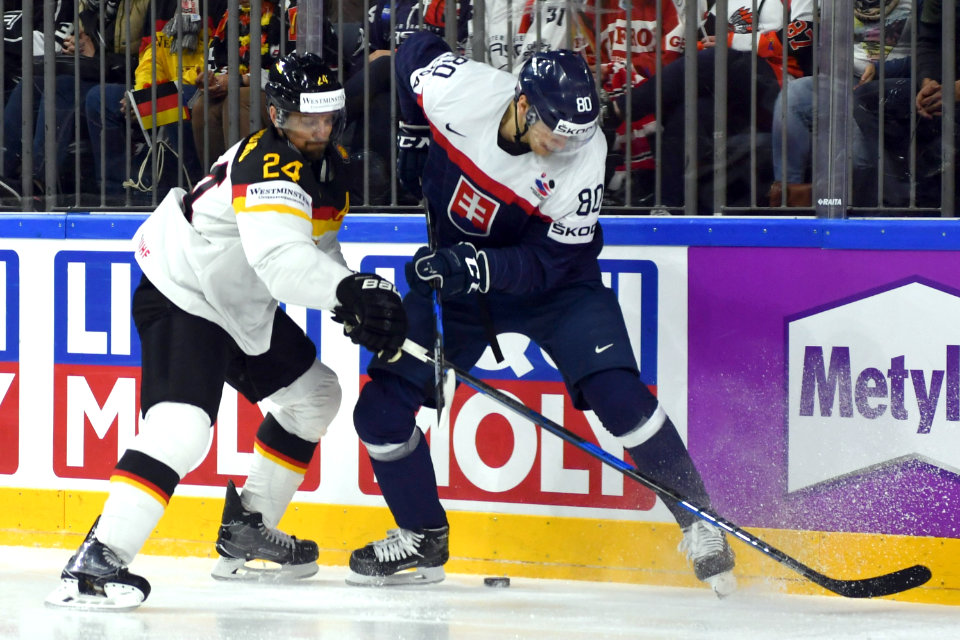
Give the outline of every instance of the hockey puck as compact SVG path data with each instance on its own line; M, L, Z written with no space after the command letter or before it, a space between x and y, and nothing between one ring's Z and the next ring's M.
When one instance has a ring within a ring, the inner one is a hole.
M499 577L484 577L484 585L488 587L505 588L510 586L510 577L501 576Z

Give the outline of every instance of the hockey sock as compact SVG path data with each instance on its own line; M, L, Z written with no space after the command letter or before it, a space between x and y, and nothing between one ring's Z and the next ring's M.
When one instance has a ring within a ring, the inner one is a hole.
M421 437L410 454L402 458L389 461L377 460L371 457L371 463L384 498L400 528L416 531L425 528L438 528L447 525L445 512L439 500L435 474L428 445L425 439Z
M635 372L627 369L611 369L592 374L578 383L579 389L606 429L617 437L641 472L677 491L692 500L708 506L709 500L700 475L676 429L655 397ZM661 498L682 528L697 520L695 516L672 500Z
M128 564L138 552L157 524L181 478L202 458L211 438L210 419L203 409L186 403L160 402L148 409L140 424L139 432L118 462L111 478L111 490L95 533L98 539L115 551Z
M305 440L286 431L272 414L268 413L258 430L254 446L254 455L248 476L241 494L241 502L246 510L261 513L266 526L276 528L296 491L302 483L317 443Z
M628 452L640 471L685 496L688 500L709 507L709 499L701 477L676 429L667 417L661 428L652 436L640 445L628 448ZM699 518L673 500L660 496L665 505L671 512L681 528L685 528Z
M111 479L110 492L95 532L96 538L112 549L128 565L140 550L162 516L179 479L174 471L159 461L137 450L128 450L119 461Z

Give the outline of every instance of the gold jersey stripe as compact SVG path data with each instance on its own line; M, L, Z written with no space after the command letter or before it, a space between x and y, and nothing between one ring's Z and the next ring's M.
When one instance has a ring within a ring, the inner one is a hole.
M274 204L268 204L246 207L246 197L234 198L232 205L236 213L261 212L274 212L294 215L308 221L312 220L310 214L298 208L284 205Z

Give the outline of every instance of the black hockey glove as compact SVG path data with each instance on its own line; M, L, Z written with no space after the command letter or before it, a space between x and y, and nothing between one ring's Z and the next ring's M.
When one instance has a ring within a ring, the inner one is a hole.
M489 289L489 266L486 252L477 250L471 243L461 242L449 248L443 248L432 251L427 247L421 247L414 256L412 261L405 264L405 276L412 289L425 296L430 296L434 282L438 285L442 296L449 297L477 292L486 294Z
M429 125L414 125L400 122L397 137L398 152L397 163L397 176L402 187L419 200L423 197L421 184L430 144L430 134Z
M339 283L336 294L340 304L334 310L334 320L344 325L344 334L354 342L375 353L384 352L388 358L399 350L405 339L407 331L407 320L400 296L392 283L375 274L357 273L346 278Z

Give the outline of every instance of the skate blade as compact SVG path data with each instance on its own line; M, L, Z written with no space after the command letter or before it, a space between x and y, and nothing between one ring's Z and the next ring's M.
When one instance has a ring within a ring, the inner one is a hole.
M726 571L707 578L706 582L711 586L713 590L719 598L724 598L732 594L737 588L737 582L736 578L731 571Z
M352 571L345 579L346 583L355 586L368 586L372 587L414 585L424 585L438 583L445 579L445 573L442 567L418 568L385 576L372 576L362 575Z
M91 595L79 593L78 582L74 580L64 579L61 583L45 600L46 606L84 610L125 611L137 608L145 599L142 591L129 585L118 583L108 583L104 585L105 595Z
M314 562L297 565L281 565L267 561L259 560L246 561L240 558L232 558L220 557L217 563L211 572L212 577L219 580L225 580L272 583L290 582L311 577L318 572L319 566Z

